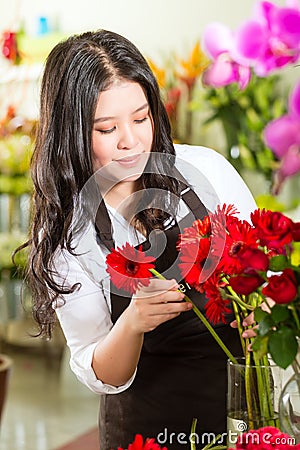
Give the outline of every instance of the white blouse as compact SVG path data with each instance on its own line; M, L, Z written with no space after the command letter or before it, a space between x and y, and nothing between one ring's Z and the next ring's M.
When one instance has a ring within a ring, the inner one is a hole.
M129 387L133 380L135 375L124 385L117 387L102 383L96 376L92 368L92 361L94 349L100 341L104 339L112 327L110 296L109 289L110 283L106 268L105 260L108 250L103 246L97 245L95 229L93 223L87 223L84 232L76 243L76 253L81 255L74 256L66 251L61 252L57 255L55 265L60 277L69 285L80 282L81 288L72 293L64 296L65 303L58 301L53 305L70 350L70 367L80 381L93 391L97 393L118 393ZM255 209L256 205L252 195L240 176L230 163L219 153L211 149L199 146L180 145L176 143L176 167L190 184L207 209L214 211L217 204L230 203L235 205L239 212L239 218L249 220L251 211ZM122 246L127 242L135 246L142 242L146 237L137 233L116 210L107 205L107 209L110 217L113 229L113 236L116 246ZM184 217L188 211L187 207L181 200L177 219Z

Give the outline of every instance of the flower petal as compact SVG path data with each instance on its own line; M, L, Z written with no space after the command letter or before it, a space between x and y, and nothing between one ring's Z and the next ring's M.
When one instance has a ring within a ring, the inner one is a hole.
M255 21L251 20L246 22L241 26L238 29L236 33L236 49L239 54L244 58L251 60L255 60L262 54L265 44L267 38L265 28L259 23Z
M259 1L261 2L256 2L254 6L254 16L255 20L270 29L272 17L275 12L278 8L278 6L268 1Z
M299 123L290 116L289 115L285 115L281 117L270 122L265 128L263 133L264 139L266 143L271 149L278 158L282 158L287 152L290 147L298 141L299 136Z
M286 6L290 8L299 9L300 11L300 7L299 0L286 0Z
M205 85L212 86L216 88L226 86L238 80L237 72L235 67L235 63L232 62L228 55L224 54L220 54L217 58L209 67L203 74L202 80Z
M297 85L294 88L290 96L289 101L289 110L291 114L292 115L299 119L299 130L300 128L300 80Z
M220 54L228 51L232 48L233 42L233 34L229 27L217 22L213 22L206 27L204 31L203 43L203 47L208 54L212 59L216 59Z
M239 79L238 82L240 90L244 90L248 85L250 81L251 77L251 68L243 65L239 65L238 68Z
M291 146L286 154L282 160L279 170L280 175L284 178L294 175L300 171L300 146Z
M300 38L300 11L290 8L281 8L276 11L273 17L272 26L272 31L279 37L288 45L292 48L296 48L299 46Z

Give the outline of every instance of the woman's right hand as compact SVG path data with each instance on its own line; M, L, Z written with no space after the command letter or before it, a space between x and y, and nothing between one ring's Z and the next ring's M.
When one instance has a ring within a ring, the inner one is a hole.
M148 286L142 286L133 297L127 310L127 319L133 330L143 333L154 330L160 324L178 316L181 313L192 309L192 304L188 302L183 302L184 294L179 291L179 286L175 280L163 280L152 278Z
M175 280L161 280L152 278L148 287L142 286L133 297L129 305L120 316L105 338L97 345L94 351L92 366L98 379L104 383L116 386L120 386L127 382L133 375L135 371L139 360L144 338L144 333L152 330L162 323L178 316L179 314L192 308L192 304L181 300L185 297L178 289L179 287Z

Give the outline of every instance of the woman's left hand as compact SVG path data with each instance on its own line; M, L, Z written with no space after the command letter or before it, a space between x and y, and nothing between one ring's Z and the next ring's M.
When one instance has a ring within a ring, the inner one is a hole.
M255 331L258 327L258 325L255 325L254 314L252 311L243 321L242 324L244 327L248 327L252 325L254 325L252 328L249 328L243 331L242 336L244 338L251 338L256 336L256 332ZM237 328L238 326L237 320L235 320L231 322L230 325L232 328Z
M244 327L248 327L252 325L254 325L254 326L243 331L242 336L244 338L251 338L256 336L256 331L258 327L258 324L255 325L254 312L252 312L243 320L242 324ZM271 299L267 297L267 302L264 302L260 305L261 309L267 312L270 312L270 308L274 307L275 302ZM235 320L230 323L231 328L237 328L238 324L236 320Z

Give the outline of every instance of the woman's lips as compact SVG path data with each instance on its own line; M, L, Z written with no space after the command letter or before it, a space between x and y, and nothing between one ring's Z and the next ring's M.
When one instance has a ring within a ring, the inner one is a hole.
M139 155L135 155L128 157L122 158L115 161L122 166L127 167L132 167L136 166L139 162L141 157L140 153Z

